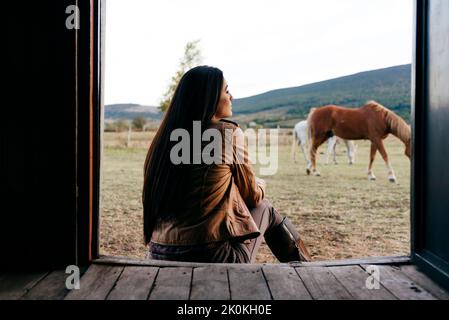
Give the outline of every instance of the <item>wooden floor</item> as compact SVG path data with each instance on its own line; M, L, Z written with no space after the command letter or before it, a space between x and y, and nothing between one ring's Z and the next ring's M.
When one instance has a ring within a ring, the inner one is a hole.
M327 299L426 300L444 299L449 301L449 294L418 270L415 266L408 263L408 257L366 260L349 260L313 263L306 263L299 265L280 264L248 265L179 263L147 260L134 260L115 258L104 258L97 261L82 273L79 290L68 291L65 286L67 275L64 270L21 274L13 273L0 273L0 299L62 299L77 300L84 299L115 300L119 299L160 300L294 300ZM367 267L374 264L379 268L380 284L379 289L367 289L366 284L368 276Z

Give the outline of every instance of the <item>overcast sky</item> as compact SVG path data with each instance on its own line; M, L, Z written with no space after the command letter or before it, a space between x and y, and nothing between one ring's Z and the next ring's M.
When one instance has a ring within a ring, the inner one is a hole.
M231 92L236 99L279 88L292 87L364 71L402 64L411 63L412 53L413 0L200 0L108 0L106 6L106 62L105 103L136 103L146 105L157 105L179 63L185 44L199 38L204 64L215 66L223 71Z

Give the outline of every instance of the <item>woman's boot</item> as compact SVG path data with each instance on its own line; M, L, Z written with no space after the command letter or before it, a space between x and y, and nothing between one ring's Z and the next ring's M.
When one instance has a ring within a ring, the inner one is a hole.
M284 218L281 223L268 231L264 236L266 242L273 253L280 262L302 261L311 261L311 257L308 251L300 237L298 232L289 219L285 217Z

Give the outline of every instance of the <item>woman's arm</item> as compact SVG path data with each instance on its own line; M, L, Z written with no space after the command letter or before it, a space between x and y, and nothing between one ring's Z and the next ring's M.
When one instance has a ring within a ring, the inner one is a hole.
M244 132L238 127L233 134L234 160L233 167L233 173L235 181L240 193L246 204L249 208L255 207L264 199L266 186L265 181L255 176L248 154L247 148L245 148Z

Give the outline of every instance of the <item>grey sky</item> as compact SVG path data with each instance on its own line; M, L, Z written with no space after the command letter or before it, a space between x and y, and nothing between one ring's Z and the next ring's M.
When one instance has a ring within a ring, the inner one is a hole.
M410 63L412 58L412 30L413 0L212 0L108 0L106 11L106 67L105 104L130 102L148 105L156 105L175 71L187 42L196 39L201 39L200 45L204 59L203 64L213 65L223 70L231 91L235 98L248 96L279 88L296 86L368 70L402 64Z

